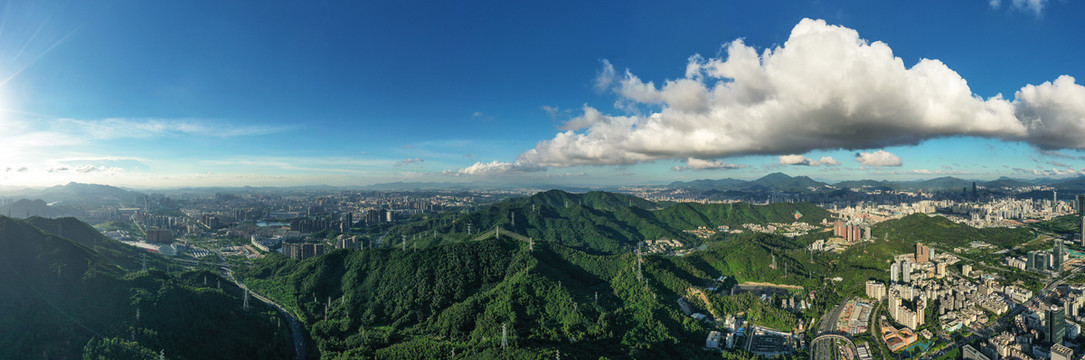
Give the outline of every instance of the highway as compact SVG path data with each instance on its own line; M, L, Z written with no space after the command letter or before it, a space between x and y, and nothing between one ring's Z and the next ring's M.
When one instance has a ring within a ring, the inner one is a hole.
M283 307L277 303L261 295L251 291L241 282L236 279L229 268L222 266L226 278L244 290L249 292L253 297L276 309L287 318L289 324L294 345L296 352L297 360L306 360L305 338L304 333L299 320Z
M833 339L827 339L828 341L822 340L813 342L810 347L810 358L818 360L832 360L834 357L837 340ZM837 333L834 328L840 313L843 308L843 303L835 306L823 316L819 324L817 333L819 336L825 334L833 334Z

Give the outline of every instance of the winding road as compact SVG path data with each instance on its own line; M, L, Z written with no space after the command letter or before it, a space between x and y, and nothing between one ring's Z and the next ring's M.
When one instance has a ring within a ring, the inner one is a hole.
M231 270L226 267L221 267L229 280L244 290L249 292L253 297L270 306L276 309L287 318L289 324L294 345L296 352L297 360L306 360L305 337L299 320L291 313L279 304L257 293L250 291L245 285L234 277Z

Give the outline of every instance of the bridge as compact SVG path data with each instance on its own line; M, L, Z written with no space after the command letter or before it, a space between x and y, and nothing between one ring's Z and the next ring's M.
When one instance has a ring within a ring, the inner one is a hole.
M850 353L845 358L852 359L856 358L857 353L856 346L849 337L840 334L830 333L824 333L814 338L810 344L810 360L823 359L832 359L833 345L836 340L844 341L847 345L847 349ZM827 353L824 350L819 353L817 345L824 342L829 339Z

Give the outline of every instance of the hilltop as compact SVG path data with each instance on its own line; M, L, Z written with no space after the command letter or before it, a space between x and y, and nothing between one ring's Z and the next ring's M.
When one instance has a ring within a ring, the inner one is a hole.
M52 217L59 215L60 210L50 206L44 201L39 199L34 200L20 199L12 203L4 206L0 206L0 215L16 218L26 218L31 216Z

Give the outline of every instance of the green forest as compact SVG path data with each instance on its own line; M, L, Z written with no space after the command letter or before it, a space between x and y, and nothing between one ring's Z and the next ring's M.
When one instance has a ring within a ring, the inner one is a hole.
M810 203L775 203L768 205L752 205L744 203L716 204L677 203L655 203L628 195L603 192L575 194L557 190L551 190L528 197L507 200L472 211L450 212L417 216L404 222L393 225L373 226L365 228L366 235L371 243L380 242L382 246L398 246L405 240L408 247L415 248L475 240L486 236L497 228L531 238L536 241L551 241L597 254L616 254L631 250L636 243L644 240L671 239L692 243L701 242L698 237L682 232L703 226L713 230L720 226L738 228L745 224L792 223L797 213L801 215L800 221L816 225L831 215L825 210Z
M211 271L165 271L165 260L153 255L147 255L149 270L142 271L137 264L143 256L132 256L132 248L104 237L87 225L74 219L51 219L33 218L23 221L0 216L0 274L0 329L0 358L11 359L35 357L52 358L117 359L226 359L247 358L286 359L293 355L288 329L277 313L256 301L248 312L242 309L241 290Z

